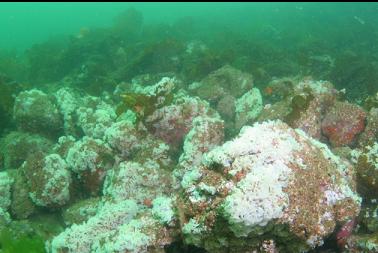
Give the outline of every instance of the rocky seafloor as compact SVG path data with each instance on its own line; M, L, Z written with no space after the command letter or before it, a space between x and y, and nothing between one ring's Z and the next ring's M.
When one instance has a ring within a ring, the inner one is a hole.
M1 141L0 202L1 252L24 252L21 247L29 247L29 252L42 252L41 245L48 252L208 252L213 253L233 252L237 253L258 252L378 252L378 183L378 107L367 108L345 101L345 91L335 89L331 82L302 78L284 78L271 81L268 92L262 92L254 85L252 76L225 64L198 82L193 83L185 89L178 77L163 77L153 84L141 76L126 84L119 84L113 93L104 93L100 96L92 96L71 87L57 86L49 92L34 88L17 93L10 113L15 123L14 129L5 134Z
M337 253L378 252L378 131L377 54L369 51L375 45L372 37L354 36L342 44L336 36L315 33L310 37L307 30L296 40L268 36L265 40L257 40L262 34L249 38L213 24L200 30L191 18L182 19L172 25L144 25L142 14L132 8L121 14L113 26L105 29L82 29L78 35L34 45L21 57L0 53L0 253L143 253L278 253Z

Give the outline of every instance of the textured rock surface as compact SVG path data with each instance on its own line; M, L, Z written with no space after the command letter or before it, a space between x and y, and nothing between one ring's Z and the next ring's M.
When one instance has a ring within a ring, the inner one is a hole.
M132 199L139 204L143 204L147 201L151 201L156 197L163 194L169 194L171 187L171 179L169 171L160 170L160 166L155 162L142 164L134 162L123 162L113 171L109 172L106 179L104 187L104 196L107 198L113 199L117 201L123 200Z
M292 99L292 108L294 112L293 114L294 118L289 117L288 124L294 128L300 128L310 136L321 141L322 137L322 133L321 124L324 117L334 103L336 99L337 92L329 82L321 81L304 80L298 83L295 87L295 95ZM298 115L294 114L298 113Z
M51 252L61 252L65 250L69 252L78 252L89 253L91 250L97 248L93 245L100 242L100 241L110 237L118 230L121 225L127 223L137 214L138 208L135 202L128 200L116 204L110 203L105 203L98 212L96 216L92 217L86 222L79 225L75 224L53 239L51 243Z
M132 122L128 120L122 120L112 124L105 132L105 136L104 138L109 145L120 157L124 159L132 157L137 152L142 148L143 148L147 141L148 135L147 130L142 129Z
M226 252L231 249L236 252L243 252L251 248L257 248L266 237L290 240L297 237L298 242L292 245L277 245L277 247L294 252L321 245L325 237L332 233L337 224L345 222L357 215L359 211L360 199L354 190L355 185L350 177L351 166L332 154L326 146L310 138L302 131L292 129L282 122L273 121L242 128L240 135L232 141L226 142L222 147L216 148L205 155L200 166L195 166L185 174L181 183L185 193L183 200L185 213L187 222L183 225L183 234L188 242L204 247L211 252Z
M366 113L359 106L345 102L336 102L330 111L326 115L322 122L322 131L325 136L327 136L332 146L337 146L348 145L352 144L356 139L357 135L363 131L365 127L365 123Z
M369 112L366 119L367 123L365 130L360 136L358 142L358 143L360 147L364 147L368 145L372 145L373 142L378 139L378 108L372 108Z
M63 129L63 121L61 116L55 104L53 103L48 95L41 91L36 89L31 90L22 92L16 97L14 107L14 112L13 114L15 121L19 128L24 130L48 135L60 133Z
M69 206L65 208L62 214L63 219L66 226L70 226L74 224L78 224L83 223L89 219L89 218L94 216L96 215L100 205L100 198L96 197L94 198L90 198L79 201L74 204Z
M257 88L253 88L253 89L249 91L242 96L236 100L235 105L235 126L236 130L238 130L243 126L249 124L251 124L260 114L262 110L262 97L259 90Z
M318 140L323 140L321 124L326 114L330 109L336 100L340 92L334 89L332 83L325 81L316 81L309 79L293 80L284 78L273 81L271 85L267 88L269 92L267 100L277 101L272 104L266 104L259 118L259 122L266 120L272 120L279 119L285 122L293 128L299 128L305 132L310 136Z
M205 117L197 117L193 123L193 127L190 131L185 138L183 149L183 152L180 157L178 164L175 169L174 174L176 180L181 181L187 169L192 167L200 165L201 159L203 154L209 151L223 142L224 136L224 129L223 125L224 123L219 117L215 118Z
M11 178L7 172L3 171L1 172L0 173L0 227L4 226L10 223L11 222L11 218L9 214L8 210L11 204L11 188L13 183L13 179Z
M71 252L149 252L160 253L175 250L185 243L189 250L215 253L286 252L309 252L332 237L341 251L348 245L353 250L375 249L369 244L375 232L374 211L364 202L364 214L359 215L361 201L358 192L374 207L376 182L376 145L369 140L375 138L375 111L373 107L367 118L366 130L362 133L364 112L357 106L338 100L342 92L335 90L330 82L307 79L279 80L264 92L264 100L276 103L264 105L259 89L253 87L251 76L227 66L212 73L201 82L190 86L190 91L204 93L199 97L191 97L184 89L177 91L177 79L165 77L153 85L136 81L113 96L105 92L101 97L92 97L73 89L61 88L53 93L56 101L47 106L57 109L63 121L62 134L54 145L44 137L21 132L11 132L1 140L1 160L11 180L0 186L4 205L0 210L0 224L8 225L26 218L32 220L46 210L55 211L65 225L64 232L56 231L45 237L47 251L56 253ZM334 137L322 128L328 130L332 127L340 131ZM243 128L237 137L225 143L223 142L237 133L239 127ZM346 160L355 162L357 172ZM41 124L46 120L42 117L35 119ZM355 118L342 116L354 112ZM326 146L330 143L334 144L332 151ZM358 149L352 150L358 142Z
M135 202L131 200L126 200L115 203L105 202L100 206L97 214L80 225L73 225L53 239L48 245L49 250L54 253L68 250L68 252L136 252L158 252L163 249L165 245L169 245L173 241L174 231L173 227L162 225L160 217L154 218L153 212L144 212L140 210ZM163 210L169 213L173 211L167 205Z
M16 219L26 219L36 211L36 206L30 198L29 194L29 190L27 186L28 181L23 171L19 170L13 174L14 181L11 192L12 194L12 200L10 208L10 212L12 216Z
M13 183L13 179L11 178L7 172L3 171L1 172L0 173L0 209L3 209L1 210L6 211L9 207L11 203L11 187Z
M110 105L106 103L99 98L90 96L83 99L83 106L81 106L76 110L77 120L77 124L82 130L86 136L98 139L102 139L104 136L105 130L109 127L114 123L116 118L116 114L114 108Z
M100 140L85 136L84 138L78 141L69 149L67 154L66 161L68 166L72 171L76 173L83 185L85 190L92 195L98 195L101 191L103 182L107 171L113 166L114 162L114 157L110 148L107 144Z
M192 123L195 117L215 114L215 112L210 110L208 103L198 98L193 98L180 93L171 104L156 110L152 115L146 118L145 123L147 128L157 137L162 139L174 149L177 149L182 144L184 137L190 130L192 126Z
M253 78L250 74L244 73L239 70L232 67L228 65L226 65L221 68L212 72L200 82L200 84L196 90L196 95L211 102L216 102L220 100L224 95L229 94L236 98L242 95L253 87ZM215 86L218 89L214 89Z
M356 166L358 185L358 190L361 195L365 197L371 199L378 198L378 142L376 142L371 145L365 146L364 148L352 151L353 161L355 162Z
M74 135L78 134L78 130L76 124L76 111L82 103L78 93L71 89L65 87L60 89L54 94L57 102L57 106L63 118L64 124L64 133L67 135Z
M348 239L347 246L347 247L344 252L351 253L357 253L364 252L368 253L373 252L378 252L378 233L376 232L377 233L362 235L358 235L352 236Z
M66 204L70 198L70 192L69 190L71 182L71 174L65 161L57 154L44 155L43 153L37 153L37 154L28 158L21 168L24 172L27 178L27 183L29 187L29 195L32 200L37 206L50 207L60 207Z
M28 156L38 152L48 152L52 145L52 142L44 137L38 135L22 132L15 132L17 131L8 133L1 141L0 146L0 153L4 159L3 165L5 169L18 169L27 158Z

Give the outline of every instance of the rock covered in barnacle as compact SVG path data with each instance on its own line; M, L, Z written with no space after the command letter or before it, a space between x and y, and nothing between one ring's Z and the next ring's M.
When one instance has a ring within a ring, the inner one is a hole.
M104 243L99 242L93 246L100 252L133 252L137 253L148 252L163 252L164 247L172 243L174 239L174 234L172 230L162 225L152 216L150 212L146 212L139 215L138 217L131 220L127 223L121 225L116 233Z
M177 232L172 218L169 214L173 214L173 207L170 200L164 197L160 197L153 201L154 209L145 211L139 208L137 204L132 200L125 200L118 202L104 202L98 207L98 211L96 215L89 218L86 222L79 224L75 224L54 238L51 242L47 243L47 247L51 253L66 252L81 252L85 253L94 252L154 252L162 249L167 245L172 243Z
M66 204L70 198L70 192L69 190L71 182L71 175L66 162L57 154L46 155L42 153L38 153L35 155L29 157L22 167L22 169L28 179L27 183L29 187L29 195L32 200L37 206L50 207L60 207Z
M54 153L58 154L62 157L66 158L69 150L71 148L75 145L76 141L76 139L72 136L68 135L70 136L63 136L59 137L57 142L53 147L52 149Z
M18 127L23 130L48 135L55 135L60 133L63 129L63 121L61 116L55 104L48 95L41 91L36 89L25 91L19 93L15 100L14 106L14 110L13 115Z
M101 201L99 197L94 197L86 199L80 200L77 202L64 208L62 213L62 217L64 222L66 226L70 226L74 224L78 224L82 223L86 221L91 217L95 216L100 206Z
M170 95L172 95L174 90L175 89L177 80L175 78L163 77L161 80L153 85L146 86L142 86L138 81L132 83L132 91L139 94L143 94L155 98L154 101L154 108L158 108L165 104L170 102Z
M185 212L186 221L183 225L182 232L186 241L205 248L211 252L241 252L258 247L265 238L264 234L268 233L270 237L278 238L276 247L293 252L300 252L322 244L324 238L332 233L337 224L341 224L358 214L361 200L355 192L350 165L331 153L326 146L309 137L302 130L294 130L280 121L269 121L242 129L238 137L205 154L201 164L188 169L181 182L184 193L182 200ZM297 242L291 245L278 243L281 240L290 240L295 238Z
M358 190L360 194L364 197L373 199L378 198L378 142L374 142L372 145L368 145L362 148L353 150L352 152L352 160L354 161L357 173Z
M114 151L116 153L123 159L127 159L133 156L139 150L143 148L146 143L149 136L148 135L147 131L130 120L125 119L114 123L105 131L104 139Z
M107 173L103 193L105 198L118 201L122 200L131 199L135 200L139 204L148 206L150 201L151 201L158 196L165 194L169 194L172 190L171 185L172 184L171 179L170 171L164 170L157 162L152 159L148 159L144 163L132 162L121 162L117 167Z
M115 139L121 142L110 142L118 146L122 145L129 154L126 160L124 159L118 164L113 167L113 169L108 171L103 188L103 194L105 198L118 201L128 199L133 199L139 204L148 206L153 199L163 194L169 194L172 189L171 171L173 166L173 162L170 156L170 147L162 141L148 134L144 131L137 131L133 125L122 123L121 131L125 131L122 136Z
M31 199L29 195L29 190L27 186L28 184L28 179L25 174L22 170L17 170L13 175L14 182L11 189L11 194L12 194L11 198L12 200L10 208L10 212L15 219L25 219L35 213L37 209L35 203Z
M120 226L128 222L134 218L138 211L138 206L133 200L126 200L116 203L103 203L97 214L89 219L87 222L80 224L75 224L68 228L52 240L49 246L50 252L55 253L67 251L70 252L75 252L90 253L94 248L94 244L99 243L100 241L110 237L118 230Z
M83 185L85 190L92 195L98 195L102 188L102 186L107 170L111 169L114 163L114 157L111 149L106 143L101 140L85 136L85 137L78 141L68 150L66 158L67 164L70 169L76 174Z
M104 136L105 130L109 127L114 123L117 116L113 107L109 104L101 100L99 97L88 96L83 99L83 105L76 109L76 115L77 119L76 123L78 127L80 127L85 135L97 139L102 139Z
M322 131L325 136L327 136L332 146L336 146L351 145L356 141L357 135L363 131L365 127L365 122L366 114L363 109L356 105L346 102L336 102L330 110L322 121Z
M211 110L208 103L196 97L190 97L183 93L179 93L174 99L172 104L163 107L158 109L152 114L145 119L145 124L146 126L152 134L169 144L172 149L177 150L182 143L185 135L189 132L192 127L192 123L195 117L203 115L213 115L217 113Z
M27 158L28 156L38 152L48 152L52 145L52 142L48 139L42 136L36 134L32 134L25 132L21 132L15 131L11 132L2 138L0 142L0 154L3 158L3 165L5 169L18 169Z
M301 81L294 86L294 94L291 100L291 113L287 116L285 121L293 128L300 128L310 136L318 140L323 140L321 125L323 119L334 103L338 95L338 91L334 89L332 83L325 81L317 81L306 79Z
M137 119L143 119L148 116L152 114L155 110L171 103L173 96L173 91L176 87L177 79L173 78L163 77L160 81L154 84L155 85L143 86L137 82L133 82L132 87L128 89L125 93L120 94L122 101L118 106L117 110L117 114L122 114L128 109L133 110Z
M326 140L321 130L321 123L334 105L338 93L329 82L305 79L294 83L276 104L263 107L260 91L252 86L252 78L247 74L242 76L229 66L211 74L191 90L208 96L210 103L198 97L191 97L183 90L175 93L175 78L165 78L153 85L147 86L134 83L124 98L129 99L123 113L116 116L113 100L98 97L78 96L78 92L64 88L55 93L58 110L64 120L65 136L60 137L51 154L43 150L41 155L30 156L23 169L26 175L12 174L11 203L6 210L0 210L0 224L8 222L9 218L22 219L39 212L38 206L61 209L67 229L47 244L49 252L159 252L178 238L183 238L187 244L193 244L214 253L233 252L304 252L323 244L324 239L333 233L345 241L349 239L352 230L346 230L359 212L360 200L355 191L354 175L349 164L336 156L324 145L313 139ZM238 137L224 144L224 131L243 127ZM286 122L268 121L251 126L256 118L280 118ZM213 94L206 94L219 76L219 89ZM349 149L336 149L348 157ZM374 132L374 124L371 124L367 136ZM32 145L24 146L36 155ZM21 149L24 145L18 144L12 150ZM22 184L27 185L28 191L22 191ZM367 150L358 151L363 158ZM64 194L69 187L71 196ZM63 175L73 176L72 181ZM270 107L271 115L265 116ZM175 158L179 162L174 166ZM69 173L51 173L64 171Z
M64 125L64 133L68 135L77 135L78 131L76 124L76 111L82 104L81 98L77 92L72 89L64 87L54 93L59 111L63 117Z
M176 167L173 173L176 180L181 181L186 171L190 168L199 165L201 161L203 154L209 151L222 143L224 139L224 121L218 117L198 117L194 119L193 123L193 127L187 135L186 135L183 147L183 151L179 159L178 165Z
M225 122L226 134L229 135L233 135L238 132L243 125L250 124L258 117L262 109L262 97L259 90L257 88L253 88L253 79L252 75L243 72L228 65L223 66L223 67L212 72L202 80L200 82L192 84L190 87L191 92L210 103L213 108L217 110L217 111Z
M133 158L133 161L145 165L143 166L155 167L159 167L161 171L164 170L171 172L172 168L174 164L171 155L171 151L170 146L163 142L162 140L154 138L153 136L147 136L146 140L144 144L143 148L136 152Z
M373 141L378 139L378 108L371 108L371 109L367 115L366 122L367 122L366 127L364 131L360 136L358 140L358 143L359 147L364 147L368 145L371 145Z
M254 88L247 92L235 101L235 128L238 130L243 126L253 122L253 121L257 119L261 112L263 107L262 104L262 97L260 92L258 88Z

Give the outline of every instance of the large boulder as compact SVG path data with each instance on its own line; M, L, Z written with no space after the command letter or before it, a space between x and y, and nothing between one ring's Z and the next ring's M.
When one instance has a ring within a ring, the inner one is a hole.
M201 163L188 168L180 184L184 192L181 202L184 218L182 233L187 243L202 247L211 252L248 252L252 249L258 249L271 240L277 249L287 252L302 252L323 244L323 240L333 232L337 225L343 224L359 214L361 198L356 194L351 165L331 153L327 146L309 137L302 130L294 130L280 121L269 121L242 128L238 137L205 154Z
M62 132L63 128L63 121L61 116L56 105L50 96L43 92L37 89L31 89L33 90L24 91L19 93L15 100L14 107L13 115L16 123L19 128L26 131L43 134L49 136L57 136Z

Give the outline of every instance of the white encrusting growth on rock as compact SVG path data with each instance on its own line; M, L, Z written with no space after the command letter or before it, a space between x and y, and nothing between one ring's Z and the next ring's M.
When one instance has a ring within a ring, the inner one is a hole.
M317 142L300 130L294 130L280 120L265 122L243 127L237 137L203 155L202 162L188 167L181 181L185 196L183 200L190 210L190 220L183 225L182 232L187 242L213 249L220 247L225 244L238 241L240 237L258 237L268 231L281 230L283 224L288 224L287 236L294 235L303 239L303 243L312 248L323 244L323 239L334 231L337 221L343 221L357 215L359 211L361 200L356 193L350 177L348 163L336 156L324 145ZM227 228L234 233L234 239L226 239L224 243L217 240L223 233L217 229L218 225L224 226L223 219L228 222Z
M256 124L252 127L247 126L242 129L238 137L232 141L228 142L205 155L204 162L208 165L215 163L221 164L226 167L233 167L228 173L232 175L242 172L246 174L244 178L233 187L231 194L226 197L223 206L225 214L235 234L239 236L247 235L255 225L265 226L270 220L282 217L284 208L288 206L288 196L283 190L286 186L292 173L287 163L294 161L293 151L298 150L302 147L289 132L280 129L279 123L271 122L265 122L260 124Z
M174 213L173 207L174 203L172 202L174 201L172 198L164 196L163 196L155 198L152 202L153 207L152 210L152 215L163 224L170 224L174 218L175 214Z
M13 180L8 174L6 171L1 171L0 174L0 209L2 209L5 211L6 211L11 203L11 186L13 182Z
M256 88L252 88L251 90L247 92L242 96L235 101L235 114L236 112L235 119L236 127L239 128L248 123L256 119L260 114L263 108L262 97L260 91Z
M54 238L51 243L51 253L59 253L62 248L66 249L69 253L79 252L83 253L96 252L96 248L100 246L95 243L104 240L109 240L120 228L124 224L126 224L134 218L138 211L138 206L133 200L126 200L115 203L106 202L99 210L96 216L91 217L87 222L79 225L75 224Z
M134 123L128 120L122 120L112 124L109 128L106 129L104 136L105 141L116 151L119 152L122 157L127 157L134 151L142 147L144 143L142 136L139 132Z
M86 136L89 136L95 138L102 139L107 128L110 127L117 117L114 108L110 105L94 97L89 97L85 98L84 103L95 104L95 106L91 106L85 107L84 106L80 107L75 111L77 115L78 119L77 125L81 127Z
M110 152L110 150L102 140L92 138L85 136L83 139L78 141L69 149L66 160L68 165L73 171L78 173L87 170L94 171L98 166L99 152L100 154L101 149L105 149L105 150Z
M58 154L50 154L44 158L44 165L40 174L44 176L40 180L45 184L41 184L41 188L36 191L31 191L30 196L34 203L40 206L58 205L59 206L63 205L69 201L70 195L69 189L71 182L71 176L66 163Z

